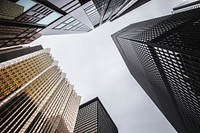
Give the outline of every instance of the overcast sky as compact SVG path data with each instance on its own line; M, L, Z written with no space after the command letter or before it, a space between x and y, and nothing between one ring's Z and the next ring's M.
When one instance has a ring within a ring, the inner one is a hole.
M51 48L51 52L55 60L59 60L59 65L63 72L67 73L68 80L75 86L74 88L78 94L82 96L81 104L97 96L99 97L102 102L117 126L120 133L174 133L176 132L166 119L130 74L110 35L132 23L172 13L171 12L173 7L184 1L182 0L153 0L113 22L108 22L88 33L81 34L48 36L43 36L32 43L33 45L40 44L45 48Z

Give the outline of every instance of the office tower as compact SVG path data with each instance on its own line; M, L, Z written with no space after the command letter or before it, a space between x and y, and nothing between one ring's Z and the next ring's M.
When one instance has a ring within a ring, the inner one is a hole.
M77 119L74 131L74 133L118 133L118 130L116 126L106 110L101 102L98 97L95 98L81 105L79 108Z
M200 6L200 1L198 0L187 0L185 1L172 9L174 10L171 12L176 13L189 10L196 8L199 8Z
M54 61L49 52L49 49L44 49L40 46L33 47L17 47L4 50L0 51L0 56L1 60L0 67L0 132L2 133L25 132L23 133L35 132L39 132L43 133L52 132L63 133L61 132L71 133L73 132L80 102L80 96L77 95L73 88L73 87L65 77L65 74L61 72L58 66L56 61ZM1 59L5 57L8 58Z
M0 47L8 47L23 44L27 44L33 41L42 35L51 35L64 34L81 33L90 31L93 27L87 16L83 10L78 0L55 0L57 1L51 0L46 1L40 0L1 0L0 3Z
M128 0L91 0L79 0L89 18L93 24L94 27L96 27L102 24L108 20L112 21L113 20L120 17L142 5L150 1L151 0L134 0L136 1Z
M200 67L199 69L200 61L200 39L200 7L195 9L186 11L141 22L133 24L113 34L112 37L130 72L144 90L161 111L176 130L181 133L200 133Z
M101 24L107 20L112 20L140 6L149 1L150 0L138 0L135 2L129 1L131 0L125 1L123 0L119 1L113 0L111 1L87 0L29 0L1 0L0 3L0 48L14 46L22 44L26 44L30 43L42 35L54 35L63 34L84 33L90 31ZM101 5L103 7L101 10Z

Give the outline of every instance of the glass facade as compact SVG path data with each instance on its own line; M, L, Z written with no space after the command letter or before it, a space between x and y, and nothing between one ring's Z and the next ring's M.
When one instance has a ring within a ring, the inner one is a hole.
M37 2L35 2L31 0L19 0L15 3L22 6L23 6L24 10L24 12L28 10L37 4L35 3Z
M14 46L22 44L26 44L31 42L41 36L41 34L37 32L39 32L46 26L36 25L37 22L42 20L46 16L52 13L53 11L42 5L30 0L20 0L15 3L8 0L2 0L0 4L1 8L0 9L0 19L1 23L0 28L1 35L0 36L0 47L5 47Z
M56 20L62 16L62 15L56 12L52 12L52 13L44 17L44 18L37 22L38 24L47 25L48 25Z
M95 6L96 7L98 12L99 12L100 18L99 24L101 24L108 20L112 20L116 17L117 17L127 10L128 9L134 6L135 7L128 11L128 12L144 4L149 1L151 0L133 0L135 1L131 0L91 0L94 2Z
M58 67L56 62L52 58L47 49L43 50L40 50L32 53L26 54L17 58L12 59L5 62L1 63L0 67L1 73L0 81L1 85L0 120L0 130L2 133L25 132L63 132L67 132L71 133L73 132L80 102L80 98L77 94L73 89L73 87L65 77L65 75Z
M199 53L200 48L199 45L199 33L200 31L199 24L200 7L195 9L170 15L133 24L112 35L113 39L115 42L131 73L145 91L178 132L189 132L196 133L200 132L200 103L199 105L200 98L199 65L200 58Z
M78 31L86 31L86 32L91 30L91 29L79 21L73 17L72 16L70 17L55 27L52 29L59 30L63 30Z
M108 20L113 20L117 16L118 18L118 13L124 13L124 10L128 12L140 6L149 1L150 0L139 0L135 1L125 0L69 0L65 1L61 0L44 0L46 1L38 0L0 0L0 35L0 48L13 46L30 43L42 35L53 35L64 34L81 33L88 32L97 27ZM125 9L129 9L130 5L135 7L128 11ZM70 20L75 19L72 21Z
M12 65L6 66L6 64L5 63L5 67L1 67L0 72L0 79L1 85L0 83L1 88L1 92L0 97L1 101L5 98L10 94L19 88L32 79L37 75L40 73L49 66L53 61L50 57L48 53L44 53L39 55L38 55L31 58L22 60L18 63Z
M34 38L36 39L41 36L41 35L37 32L41 30L41 28L35 28L25 27L11 26L1 25L0 28L0 48L3 47L16 46L14 45L26 44L31 42L31 38L32 38L36 37Z
M118 133L118 130L116 126L112 120L102 104L98 98L95 98L85 103L79 107L78 115L75 127L74 133L111 133Z
M177 13L189 10L196 8L199 8L200 6L200 1L198 0L187 0L177 6L173 8L173 13Z
M97 8L96 8L94 3L92 2L94 1L89 1L83 5L82 6L85 12L90 20L94 27L97 27L99 25L100 19L100 15L98 11L97 12Z

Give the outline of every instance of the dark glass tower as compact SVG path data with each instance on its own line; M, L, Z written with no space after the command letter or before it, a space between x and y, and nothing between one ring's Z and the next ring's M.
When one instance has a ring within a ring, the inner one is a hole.
M98 97L97 97L83 104L79 107L79 110L75 127L74 132L75 133L118 133L118 130L116 126L106 110L102 104Z
M200 9L196 8L191 10L145 21L133 24L112 35L114 41L123 58L131 73L141 86L176 130L181 133L200 133L200 59Z

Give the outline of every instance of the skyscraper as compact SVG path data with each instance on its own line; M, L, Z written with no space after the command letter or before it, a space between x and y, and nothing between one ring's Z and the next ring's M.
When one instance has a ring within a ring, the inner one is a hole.
M59 0L53 1L55 0L34 0L36 1L30 0L1 0L0 3L0 47L6 47L18 45L23 44L28 44L42 35L68 34L77 33L87 32L92 29L92 25L87 16L84 12L78 0L67 0L63 1Z
M199 8L200 6L200 1L198 0L187 0L177 6L173 8L173 13L176 13L184 11L189 10L196 8Z
M119 1L113 0L109 1L89 0L1 0L0 3L0 48L5 47L14 46L22 44L27 44L33 41L38 38L42 35L49 35L68 34L89 32L90 31L104 22L108 20L112 20L136 8L149 1L150 0L138 0L135 2L129 0L127 1L123 0Z
M82 5L83 5L87 15L88 15L91 21L96 21L95 25L93 22L95 28L98 25L96 24L100 25L107 21L108 20L114 20L119 17L126 14L127 13L144 4L150 1L151 0L134 0L136 1L128 0L79 0Z
M141 22L133 24L123 29L112 35L114 41L132 75L168 120L177 131L181 133L200 133L200 71L199 67L200 63L200 39L200 8L197 8L186 11Z
M98 97L95 98L83 104L79 107L79 110L77 119L75 127L74 133L118 133L118 130L116 126L106 110L101 102Z
M58 66L56 61L54 61L49 52L49 49L44 49L40 46L33 47L27 47L25 48L21 47L0 51L1 64L0 65L0 133L27 132L25 133L34 132L56 132L60 133L64 132L71 133L73 132L80 102L80 96L77 95L73 88L73 87L65 77L65 74L61 72Z

